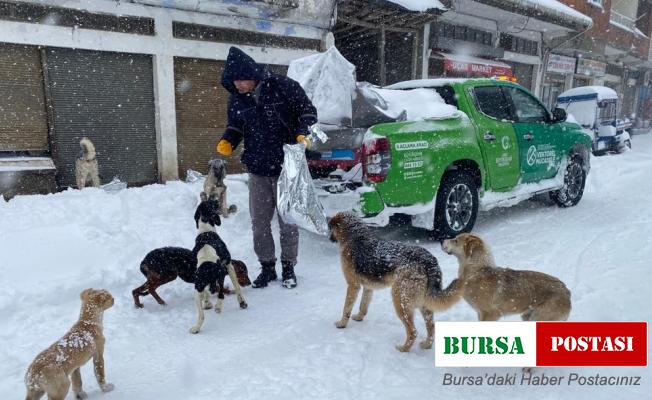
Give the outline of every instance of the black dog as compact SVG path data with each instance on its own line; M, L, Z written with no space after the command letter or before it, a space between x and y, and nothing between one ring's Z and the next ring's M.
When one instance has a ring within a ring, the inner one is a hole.
M143 304L140 302L139 297L151 294L159 304L164 305L165 301L156 293L156 289L161 286L174 280L178 277L188 283L194 283L195 279L196 261L196 254L192 251L187 249L176 247L164 247L153 250L147 254L140 264L140 271L147 279L145 283L132 291L134 301L136 308L142 308Z
M219 202L212 200L200 202L195 214L195 219L198 233L193 251L196 256L198 266L195 275L195 299L198 316L198 322L190 329L190 333L198 333L204 321L204 308L211 308L206 289L208 287L211 293L218 292L218 298L215 308L216 312L221 312L224 295L224 279L228 273L233 284L241 309L247 308L247 303L242 295L230 254L225 244L216 232L216 226L222 225L219 213Z

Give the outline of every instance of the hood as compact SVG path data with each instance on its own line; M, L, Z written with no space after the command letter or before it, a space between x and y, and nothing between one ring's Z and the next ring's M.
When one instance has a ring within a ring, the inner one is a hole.
M234 47L231 47L227 58L225 67L221 79L221 85L231 93L237 94L238 92L233 83L234 80L252 80L261 81L265 79L266 75L264 66L257 63L253 59L238 48Z

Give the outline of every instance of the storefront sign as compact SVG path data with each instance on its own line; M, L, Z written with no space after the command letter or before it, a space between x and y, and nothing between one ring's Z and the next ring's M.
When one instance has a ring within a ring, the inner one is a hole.
M547 71L550 72L564 74L570 74L574 73L575 69L576 59L571 57L561 56L562 55L551 54L548 61L547 66Z
M590 76L603 77L606 73L606 63L601 62L587 59L581 58L577 60L577 69L575 73Z
M490 64L489 59L486 64L459 61L448 59L444 59L444 69L449 72L466 73L476 76L485 76L489 77L498 76L506 76L510 77L513 76L512 69L509 67L504 67Z

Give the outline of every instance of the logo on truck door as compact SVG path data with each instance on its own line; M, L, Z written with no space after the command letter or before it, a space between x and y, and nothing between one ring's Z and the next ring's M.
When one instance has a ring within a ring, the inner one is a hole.
M542 165L546 164L550 165L554 164L555 158L555 150L554 146L550 145L543 145L535 146L533 145L528 148L527 157L526 159L529 166L538 165Z

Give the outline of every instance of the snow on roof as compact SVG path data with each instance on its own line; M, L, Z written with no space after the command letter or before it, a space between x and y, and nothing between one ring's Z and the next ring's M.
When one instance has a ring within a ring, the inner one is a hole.
M485 81L490 80L487 78L437 78L433 79L420 79L400 82L384 87L387 89L411 89L420 88L435 87L439 87L456 83L462 83L471 80L478 80Z
M401 90L383 89L374 87L369 89L381 96L386 103L387 109L381 111L390 117L398 119L401 114L405 111L407 120L434 119L440 119L459 118L462 114L456 107L446 104L439 94L435 91L431 89L421 88L417 88L410 90Z
M571 97L586 96L595 95L598 101L612 99L618 99L618 95L613 89L603 86L584 86L571 89L562 93L558 97L558 101L569 101L565 98Z
M570 7L555 0L510 0L515 4L530 8L539 9L544 12L562 17L565 17L588 27L594 23L591 18Z
M442 3L437 0L388 0L389 2L397 4L410 11L420 12L424 12L431 9L448 10Z

